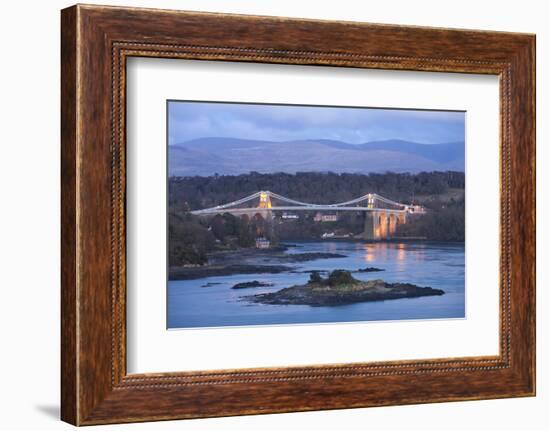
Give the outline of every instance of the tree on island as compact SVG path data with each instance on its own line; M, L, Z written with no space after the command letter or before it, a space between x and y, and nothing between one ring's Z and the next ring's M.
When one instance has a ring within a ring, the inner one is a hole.
M329 273L328 279L326 281L329 286L334 286L354 284L358 282L351 274L350 271L342 270L334 270Z
M319 284L323 282L323 280L321 276L320 275L319 271L313 271L310 275L309 282L307 282L311 284L315 283Z
M334 270L329 273L327 278L322 278L318 271L313 271L310 275L309 279L308 284L319 284L331 287L339 286L344 285L350 285L358 283L360 281L353 277L350 271L343 270L339 269L340 270Z

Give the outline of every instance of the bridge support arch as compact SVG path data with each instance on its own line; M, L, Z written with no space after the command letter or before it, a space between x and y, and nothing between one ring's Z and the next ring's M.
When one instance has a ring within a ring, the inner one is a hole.
M384 211L373 211L365 213L365 217L363 237L368 240L380 240L389 239L396 234L398 225L406 223L406 213L397 214Z
M391 237L395 236L395 235L397 228L397 216L393 213L389 215L388 220L388 236Z
M365 212L365 217L363 237L367 240L377 240L381 239L380 236L380 225L381 219L379 213L372 211L374 212Z

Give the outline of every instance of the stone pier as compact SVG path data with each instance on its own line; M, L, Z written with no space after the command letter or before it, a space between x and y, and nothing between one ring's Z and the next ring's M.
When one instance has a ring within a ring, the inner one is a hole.
M380 240L389 239L395 236L398 225L406 223L406 213L397 213L385 211L373 211L365 214L365 218L364 231L363 235L366 240Z

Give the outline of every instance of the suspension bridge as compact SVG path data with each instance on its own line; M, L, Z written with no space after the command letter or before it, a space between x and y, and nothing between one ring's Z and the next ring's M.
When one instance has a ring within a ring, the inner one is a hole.
M198 216L213 216L227 213L242 216L254 216L259 215L265 218L272 218L275 211L289 212L302 211L330 212L334 213L351 211L363 213L365 217L364 232L362 236L366 239L387 239L392 237L395 233L398 225L406 223L408 214L423 214L424 210L422 206L405 204L394 201L373 193L369 193L351 200L332 204L315 204L300 201L283 196L270 191L259 191L241 199L212 207L193 211L191 213Z

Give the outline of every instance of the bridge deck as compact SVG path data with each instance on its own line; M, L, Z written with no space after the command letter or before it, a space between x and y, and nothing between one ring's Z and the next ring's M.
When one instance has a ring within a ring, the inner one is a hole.
M353 207L333 206L328 205L324 206L282 206L267 208L226 208L214 209L214 208L202 210L191 211L191 214L198 215L221 214L227 213L232 214L252 214L273 211L332 211L336 212L341 211L377 212L381 212L397 214L407 213L407 209L399 209L401 210L393 209L376 208L360 207Z

